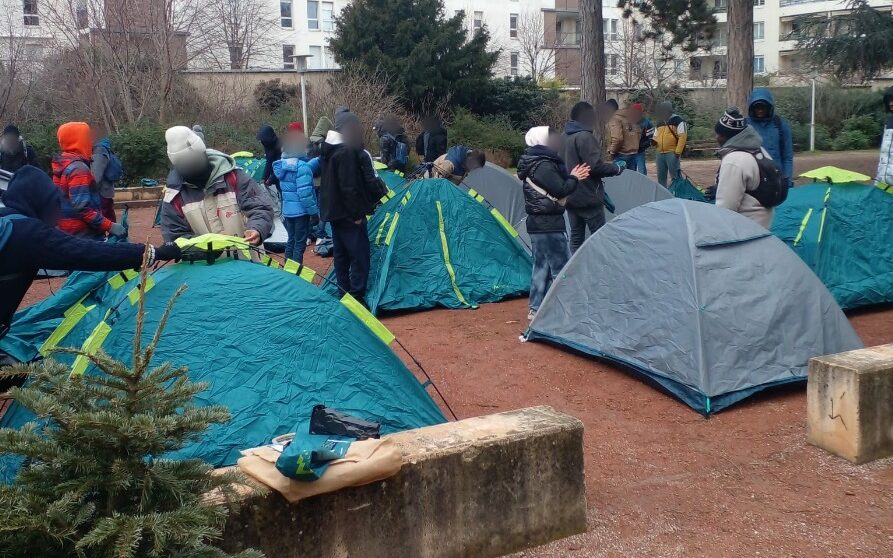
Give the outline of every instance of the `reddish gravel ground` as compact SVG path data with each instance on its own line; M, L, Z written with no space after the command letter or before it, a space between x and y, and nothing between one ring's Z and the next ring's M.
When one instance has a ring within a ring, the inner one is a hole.
M526 301L516 300L472 310L440 310L389 317L383 320L429 372L461 418L535 405L550 405L584 421L589 532L517 555L523 557L732 557L893 557L893 459L857 467L808 445L805 438L805 391L802 387L761 395L706 420L681 404L615 368L546 345L518 342L526 316ZM850 319L867 345L893 343L893 306L855 313ZM133 238L157 238L157 231L148 228L155 211L143 208L132 212ZM50 282L36 283L28 298L29 304L48 295ZM311 256L306 263L320 271L327 269L330 263ZM869 156L847 154L848 162ZM820 164L836 164L825 156ZM849 164L853 170L870 170Z

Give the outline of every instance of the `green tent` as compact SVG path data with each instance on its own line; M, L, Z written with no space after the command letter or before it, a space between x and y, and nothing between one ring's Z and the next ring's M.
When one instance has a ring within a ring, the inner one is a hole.
M402 173L398 173L388 170L378 170L378 175L390 190L396 191L402 188L406 181Z
M371 251L371 269L366 300L373 313L383 310L425 309L434 307L465 308L526 294L530 285L532 261L517 238L518 234L499 212L487 205L479 194L467 192L444 179L427 179L408 182L405 188L385 202L370 219L368 229Z
M183 283L189 287L176 303L155 357L157 363L167 362L188 367L192 380L210 383L210 389L199 395L198 405L223 404L230 409L233 419L227 424L213 428L200 440L171 456L175 458L201 457L215 466L234 465L240 450L269 442L272 437L287 433L297 422L309 418L313 405L322 404L382 424L382 432L392 432L444 422L443 414L417 379L387 346L395 338L352 297L335 298L313 283L314 272L291 261L282 267L264 256L261 262L247 260L248 248L236 238L207 235L186 243L202 246L210 242L215 250L235 245L214 262L202 261L166 265L149 276L144 336L151 337L168 300ZM124 362L131 359L138 296L136 272L117 273L75 273L55 295L19 313L0 347L19 360L28 361L45 356L53 346L78 347L88 352L100 349ZM13 406L0 422L1 427L18 427L34 417L24 408ZM55 357L72 363L74 373L93 373L85 358L72 359L60 354ZM10 460L0 460L0 479L11 477Z
M263 180L263 175L266 164L266 160L262 158L259 159L254 157L253 153L245 151L241 152L238 152L231 155L235 162L236 166L242 169L257 182L260 184Z
M847 309L880 303L893 302L893 247L890 243L890 232L893 228L893 196L875 187L856 183L836 184L821 184L817 183L790 189L786 202L776 208L772 232L790 246L809 266L829 289L841 307Z

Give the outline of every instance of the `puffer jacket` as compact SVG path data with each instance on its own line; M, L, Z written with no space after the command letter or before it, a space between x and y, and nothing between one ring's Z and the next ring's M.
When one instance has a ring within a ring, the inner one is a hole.
M566 167L558 154L543 146L535 146L528 149L520 159L518 165L518 176L522 183L525 200L525 210L528 215L526 223L528 233L566 232L566 222L564 216L565 208L559 201L571 195L578 188L578 181L575 177L568 175ZM528 180L549 194L545 195L530 186Z
M90 128L86 123L70 122L60 126L57 136L62 153L54 158L51 165L53 181L60 190L62 195L60 229L70 234L82 236L100 237L110 230L112 222L102 215L101 200L91 169L92 144Z
M319 209L314 183L314 176L319 175L320 163L318 157L307 161L294 157L284 157L273 163L273 171L278 179L282 195L282 215L287 218L318 215Z
M768 89L762 88L756 88L749 99L747 124L753 127L762 139L762 146L780 166L785 176L792 182L794 173L793 166L794 149L791 129L788 121L775 114L775 108L774 97ZM769 107L769 114L764 118L755 118L753 112L753 105L760 102L765 102Z
M888 116L882 138L880 153L879 164L876 179L879 186L893 187L893 110L890 109L890 104L893 99L893 87L889 87L885 93L884 98L884 103Z
M616 112L609 124L609 132L610 136L608 146L608 153L614 157L621 155L635 155L639 150L642 133L642 129L638 122L632 120L627 109L621 109Z

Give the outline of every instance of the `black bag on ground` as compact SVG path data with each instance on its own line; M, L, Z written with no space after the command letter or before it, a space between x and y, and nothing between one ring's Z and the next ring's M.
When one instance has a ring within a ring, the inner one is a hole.
M380 424L366 421L326 407L322 405L318 405L313 408L310 421L310 434L328 435L350 437L360 440L380 438Z

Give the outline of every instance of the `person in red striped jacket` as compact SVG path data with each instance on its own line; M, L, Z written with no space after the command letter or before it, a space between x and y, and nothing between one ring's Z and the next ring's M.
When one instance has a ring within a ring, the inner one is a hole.
M52 160L52 178L62 195L59 228L63 231L76 236L102 240L108 233L114 236L122 236L126 234L122 225L113 222L103 215L101 207L101 198L90 167L92 154L93 139L90 126L83 122L69 122L60 126L57 132L57 137L62 153Z

